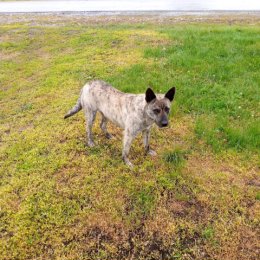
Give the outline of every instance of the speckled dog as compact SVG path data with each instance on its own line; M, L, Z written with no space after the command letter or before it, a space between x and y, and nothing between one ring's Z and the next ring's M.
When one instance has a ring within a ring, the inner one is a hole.
M114 88L104 81L96 80L85 85L82 90L79 98L75 106L66 114L64 118L68 118L83 109L86 117L86 125L88 140L88 145L93 148L94 144L92 132L92 127L97 112L101 112L102 118L100 126L108 139L112 137L108 132L106 126L108 119L118 126L124 129L123 148L122 157L125 163L131 167L132 165L128 158L130 147L133 140L139 132L143 133L144 144L146 153L153 155L157 155L154 151L150 149L149 143L150 133L150 129L153 123L155 123L160 127L166 127L168 124L168 116L170 109L171 102L173 101L175 93L175 87L171 88L165 95L159 94L156 96L152 89L148 88L145 94L131 94L123 93Z

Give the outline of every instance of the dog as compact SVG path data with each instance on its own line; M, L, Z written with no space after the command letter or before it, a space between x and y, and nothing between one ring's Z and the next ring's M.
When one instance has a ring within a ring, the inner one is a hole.
M146 154L156 155L156 152L151 149L149 143L151 126L155 123L157 125L161 128L168 126L168 116L170 111L170 107L175 95L175 87L172 87L165 95L159 94L156 95L151 88L147 89L145 94L130 94L121 92L102 80L95 80L88 83L82 88L79 99L76 104L64 117L65 119L75 114L83 108L86 118L86 127L88 140L88 144L91 148L95 145L93 139L92 128L97 112L100 112L102 117L100 126L106 137L110 139L112 136L107 130L107 120L124 129L122 159L128 166L132 167L134 165L129 161L128 156L132 141L136 137L138 133L142 132L143 136L145 150Z

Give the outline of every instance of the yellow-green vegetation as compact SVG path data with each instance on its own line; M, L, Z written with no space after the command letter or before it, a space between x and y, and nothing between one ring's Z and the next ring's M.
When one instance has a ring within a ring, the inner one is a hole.
M260 212L259 202L260 196L259 155L260 141L259 110L260 28L256 25L192 24L119 24L115 22L105 23L75 23L71 21L66 23L3 23L0 27L0 164L1 169L0 208L0 250L2 259L56 259L69 260L90 259L199 259L240 260L257 259ZM103 136L97 122L94 128L96 147L90 148L85 146L86 141L84 115L80 113L65 121L62 117L74 104L84 83L92 79L103 79L124 92L143 93L148 86L162 93L173 85L177 87L176 98L172 108L170 128L163 130L154 128L152 132L151 145L158 153L157 158L145 157L140 136L135 140L130 153L130 160L136 165L132 171L121 160L121 130L110 124L108 129L116 137L109 141Z

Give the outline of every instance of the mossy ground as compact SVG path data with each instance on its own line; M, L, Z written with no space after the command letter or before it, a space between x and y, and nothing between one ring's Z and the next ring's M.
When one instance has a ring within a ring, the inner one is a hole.
M259 223L260 217L259 134L259 73L260 31L258 25L203 24L180 24L132 23L102 22L100 17L98 23L79 23L69 19L61 24L49 22L34 23L9 21L0 25L0 164L1 168L0 209L0 223L1 255L3 259L191 259L256 259L259 254ZM176 100L172 107L170 128L163 130L154 128L152 132L151 145L158 153L157 158L145 157L140 136L135 140L129 156L136 167L132 171L121 162L121 130L110 124L108 129L116 137L111 140L106 140L96 122L94 130L97 147L91 148L86 147L84 120L82 112L64 122L63 115L73 106L84 83L95 78L106 80L119 89L126 92L141 93L149 86L162 93L175 84L177 89Z

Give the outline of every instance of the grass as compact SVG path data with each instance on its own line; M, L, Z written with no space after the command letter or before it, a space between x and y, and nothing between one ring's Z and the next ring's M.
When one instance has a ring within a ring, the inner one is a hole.
M259 147L260 143L259 110L259 50L259 29L258 25L190 24L161 25L151 24L110 23L86 24L69 22L62 24L32 24L25 22L2 24L0 28L0 110L0 171L1 175L0 202L0 240L2 259L186 259L257 259L257 233L259 229ZM97 146L92 149L85 147L84 116L79 114L66 121L62 118L75 102L84 83L95 78L104 79L125 92L142 93L149 86L162 93L175 84L177 91L176 98L171 111L171 127L164 130L153 128L151 146L159 153L156 158L145 157L140 136L135 141L130 153L130 158L136 166L132 171L121 162L121 130L109 124L109 129L115 136L114 140L106 140L96 124L94 130Z
M166 162L173 164L175 167L182 166L183 163L185 158L185 151L180 150L182 149L177 148L172 151L168 152L165 153L165 158L164 158Z

